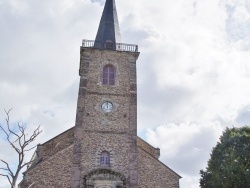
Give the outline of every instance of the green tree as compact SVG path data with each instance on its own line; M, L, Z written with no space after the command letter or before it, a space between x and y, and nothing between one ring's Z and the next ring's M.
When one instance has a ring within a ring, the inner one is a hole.
M205 171L203 170L200 171L201 176L200 181L200 187L203 188L250 188L250 127L244 127L240 128L233 128L231 129L227 128L223 133L220 139L215 148L213 148L210 160L208 162L208 166Z

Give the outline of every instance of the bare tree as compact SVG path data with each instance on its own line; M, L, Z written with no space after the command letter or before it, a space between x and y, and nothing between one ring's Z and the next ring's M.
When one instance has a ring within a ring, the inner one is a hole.
M5 160L1 159L0 160L2 164L2 166L0 166L0 176L3 176L7 178L11 186L11 188L15 188L19 174L24 167L32 163L34 161L26 162L25 162L24 158L28 151L29 151L35 148L37 146L31 146L33 142L42 131L40 129L40 125L34 130L32 134L29 135L26 131L25 126L19 123L17 123L17 125L16 129L12 129L10 125L10 117L9 115L11 110L6 111L5 109L6 116L5 120L6 122L6 126L4 126L0 125L0 129L4 132L7 141L13 149L14 149L18 156L17 166L15 170L14 170L10 167L10 163Z

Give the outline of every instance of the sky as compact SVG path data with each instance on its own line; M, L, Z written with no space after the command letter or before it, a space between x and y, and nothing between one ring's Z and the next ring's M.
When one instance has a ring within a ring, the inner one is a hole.
M139 44L140 57L137 62L138 100L138 135L155 147L159 147L161 151L160 160L183 177L180 182L182 188L199 188L199 170L205 169L212 149L216 145L225 127L241 127L250 124L250 0L125 0L116 0L122 38L123 43ZM34 144L43 143L64 131L74 126L79 79L78 72L80 56L80 48L82 39L94 40L103 8L103 0L0 0L0 124L4 126L5 110L11 109L11 120L13 127L19 122L27 126L28 133L40 124L43 131ZM0 158L8 160L14 169L16 156L4 140L4 136L0 131ZM8 188L7 180L0 176L0 188ZM26 160L30 158L32 154L28 153Z

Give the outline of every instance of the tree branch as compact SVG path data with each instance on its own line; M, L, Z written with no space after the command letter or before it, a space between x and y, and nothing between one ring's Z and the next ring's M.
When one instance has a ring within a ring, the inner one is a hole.
M10 171L6 168L0 168L0 170L8 171L8 172Z
M11 181L8 175L2 174L0 172L0 176L3 176L7 178L10 184L11 184Z
M36 160L32 160L30 161L25 163L21 166L22 168L31 164Z
M9 132L19 138L19 135L15 133L15 132L10 129L10 125L9 121L10 121L9 113L10 113L12 109L11 109L7 111L5 109L5 112L7 116L6 120L5 118L7 126Z
M6 171L8 171L13 179L14 175L10 168L8 163L5 161L1 159L0 161L4 163L5 164L7 168Z
M24 150L25 152L30 151L38 146L35 146L29 149Z
M5 112L7 117L5 118L6 124L6 128L4 128L1 124L0 127L0 131L2 130L6 136L6 140L16 152L18 155L18 159L16 171L12 171L9 165L9 163L1 159L0 158L0 162L4 163L7 167L0 167L0 170L7 172L5 173L0 174L0 176L3 176L7 178L11 186L11 187L15 187L17 180L19 174L24 167L34 162L34 160L32 160L28 162L24 162L24 159L26 152L30 151L36 147L37 146L32 146L28 148L30 145L38 136L42 131L40 129L40 124L29 137L27 133L25 128L22 124L18 123L17 124L17 129L11 129L10 118L9 114L11 110L6 111L5 109ZM10 175L5 175L8 173Z

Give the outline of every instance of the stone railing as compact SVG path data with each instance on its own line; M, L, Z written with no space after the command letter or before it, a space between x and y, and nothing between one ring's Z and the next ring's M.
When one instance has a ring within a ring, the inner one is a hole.
M119 51L134 52L138 52L138 45L130 44L121 43L105 42L106 43L97 42L93 40L83 40L82 43L82 47L89 48L103 49Z

